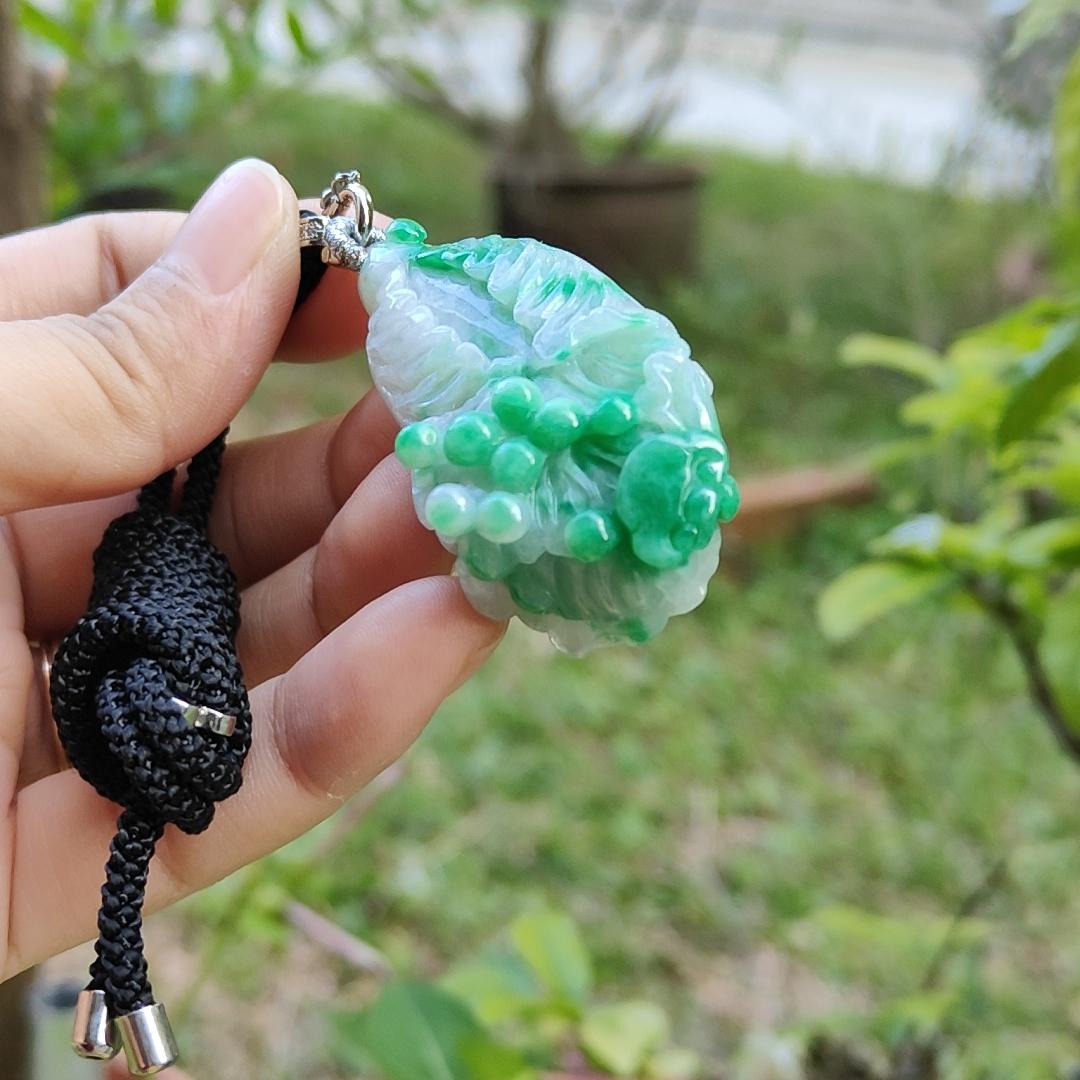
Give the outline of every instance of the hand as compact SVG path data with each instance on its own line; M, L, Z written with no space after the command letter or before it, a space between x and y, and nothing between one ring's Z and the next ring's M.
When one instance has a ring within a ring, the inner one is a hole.
M101 876L118 811L65 765L48 712L34 642L56 642L83 612L90 584L90 558L108 521L134 504L133 489L208 443L237 413L279 347L300 359L322 357L360 346L366 328L352 273L331 271L287 329L298 278L296 197L281 177L263 162L241 162L222 175L190 214L144 213L87 217L0 241L0 661L0 800L8 810L0 829L0 980L93 935ZM152 867L147 909L159 908L291 840L330 814L348 796L404 751L443 698L464 680L493 648L502 629L472 610L447 572L448 556L414 517L406 472L389 456L396 427L377 394L369 394L345 417L228 448L210 534L230 559L243 589L239 648L255 715L254 740L240 793L220 806L212 828L195 838L167 829Z

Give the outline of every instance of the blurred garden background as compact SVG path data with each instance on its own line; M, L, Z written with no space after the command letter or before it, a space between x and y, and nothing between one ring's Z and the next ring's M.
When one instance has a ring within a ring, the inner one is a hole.
M675 321L708 371L746 505L705 604L649 645L570 660L516 626L482 674L449 701L408 756L317 831L147 924L157 990L168 1003L194 1080L557 1080L611 1076L673 1080L1046 1080L1080 1076L1080 587L1080 304L1080 2L956 0L341 0L190 2L183 0L3 0L0 4L0 169L6 230L101 207L189 206L220 168L241 155L269 158L304 195L317 195L337 170L359 166L382 211L421 220L436 241L496 230L531 232L589 255ZM276 366L235 425L240 436L287 428L346 409L369 385L361 357L315 368ZM86 962L80 953L39 970L29 1002L37 1029L36 1067L2 1075L56 1080L89 1074L66 1050L67 1011L53 1010Z

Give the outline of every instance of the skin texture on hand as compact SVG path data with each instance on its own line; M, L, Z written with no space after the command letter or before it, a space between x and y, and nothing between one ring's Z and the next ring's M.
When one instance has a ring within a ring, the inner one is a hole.
M108 521L134 504L134 489L205 445L229 422L276 354L303 361L327 358L360 346L367 326L351 272L331 271L287 327L298 275L296 198L281 176L262 162L240 162L221 176L191 214L139 213L87 217L0 240L0 512L0 659L0 902L0 980L93 935L102 870L118 813L61 759L31 642L58 640L84 610L91 579L90 558ZM152 864L147 909L161 908L283 844L319 822L409 746L439 703L491 653L503 628L475 613L448 572L450 557L413 514L407 472L390 456L396 427L378 396L369 394L344 416L288 433L228 447L209 534L231 561L242 588L242 628L238 643L255 713L254 741L240 793L220 806L211 829L195 838L168 829Z

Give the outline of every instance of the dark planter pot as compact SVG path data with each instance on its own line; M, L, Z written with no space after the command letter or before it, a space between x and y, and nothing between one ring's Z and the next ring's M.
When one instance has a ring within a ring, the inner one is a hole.
M698 268L700 199L703 174L693 166L641 163L536 175L512 167L498 170L492 177L499 233L510 237L532 237L574 252L616 278L660 280L690 275Z

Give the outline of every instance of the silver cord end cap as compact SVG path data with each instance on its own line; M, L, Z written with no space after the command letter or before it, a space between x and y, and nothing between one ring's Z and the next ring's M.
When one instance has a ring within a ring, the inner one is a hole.
M104 991L96 989L83 989L79 994L76 1002L72 1035L72 1046L76 1054L84 1058L98 1060L110 1060L118 1053L120 1046L115 1026L108 1010Z
M163 1005L156 1003L115 1018L116 1027L125 1052L129 1072L136 1077L151 1076L175 1064L180 1056L173 1032Z

